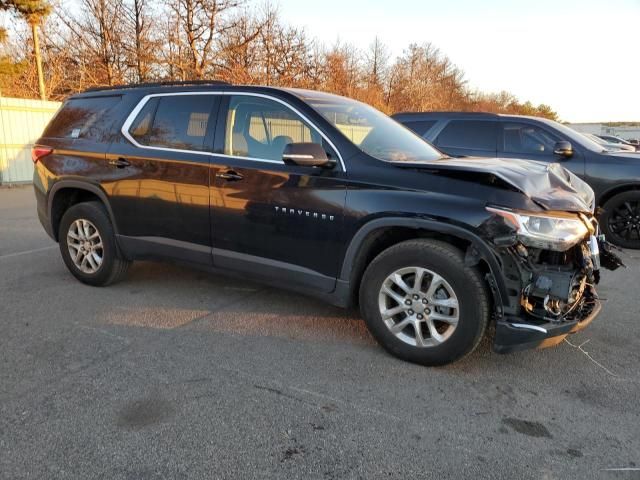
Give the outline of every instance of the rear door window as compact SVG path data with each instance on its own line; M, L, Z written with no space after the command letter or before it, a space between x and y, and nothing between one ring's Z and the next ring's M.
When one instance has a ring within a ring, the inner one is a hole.
M216 97L212 95L174 95L176 96L154 97L146 103L129 128L129 133L140 145L179 150L202 151L206 149L205 141Z
M74 139L78 138L93 139L100 138L104 133L106 129L104 122L101 121L106 115L122 98L119 96L104 96L94 97L74 98L67 100L43 133L43 137L58 138L69 138Z
M451 120L445 127L436 139L436 145L443 147L496 152L497 147L497 122L493 121L459 120Z

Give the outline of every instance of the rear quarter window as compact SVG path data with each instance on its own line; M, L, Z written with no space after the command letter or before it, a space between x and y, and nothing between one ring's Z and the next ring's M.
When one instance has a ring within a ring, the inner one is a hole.
M69 138L73 139L80 138L100 138L105 132L106 127L103 121L107 112L108 112L121 100L121 96L102 96L98 97L73 98L66 101L47 127L43 134L44 137L55 138Z

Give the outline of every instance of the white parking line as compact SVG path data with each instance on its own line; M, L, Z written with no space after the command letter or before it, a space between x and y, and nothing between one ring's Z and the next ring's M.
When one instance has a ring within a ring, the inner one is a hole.
M603 471L640 471L640 467L627 467L623 468L611 468L603 469Z
M52 245L50 246L44 247L21 252L18 252L4 255L0 255L0 260L2 259L20 256L39 252L55 248L58 246L56 245Z

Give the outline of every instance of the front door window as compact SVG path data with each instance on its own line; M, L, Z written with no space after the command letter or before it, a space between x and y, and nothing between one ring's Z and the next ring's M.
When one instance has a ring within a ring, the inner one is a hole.
M316 143L323 145L322 137L294 112L282 104L273 100L252 96L235 95L230 98L226 124L224 154L234 156L260 160L276 161L280 162L285 148L288 144L297 143Z

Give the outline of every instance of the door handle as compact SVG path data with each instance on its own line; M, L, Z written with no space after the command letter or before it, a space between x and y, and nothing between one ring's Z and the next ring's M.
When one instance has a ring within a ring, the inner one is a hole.
M227 170L229 171L221 172L216 174L216 178L225 179L223 180L232 181L236 181L244 179L243 175L239 174L236 172L232 170Z
M109 165L113 166L117 168L124 168L131 165L130 162L123 158L120 158L112 160L109 161Z

